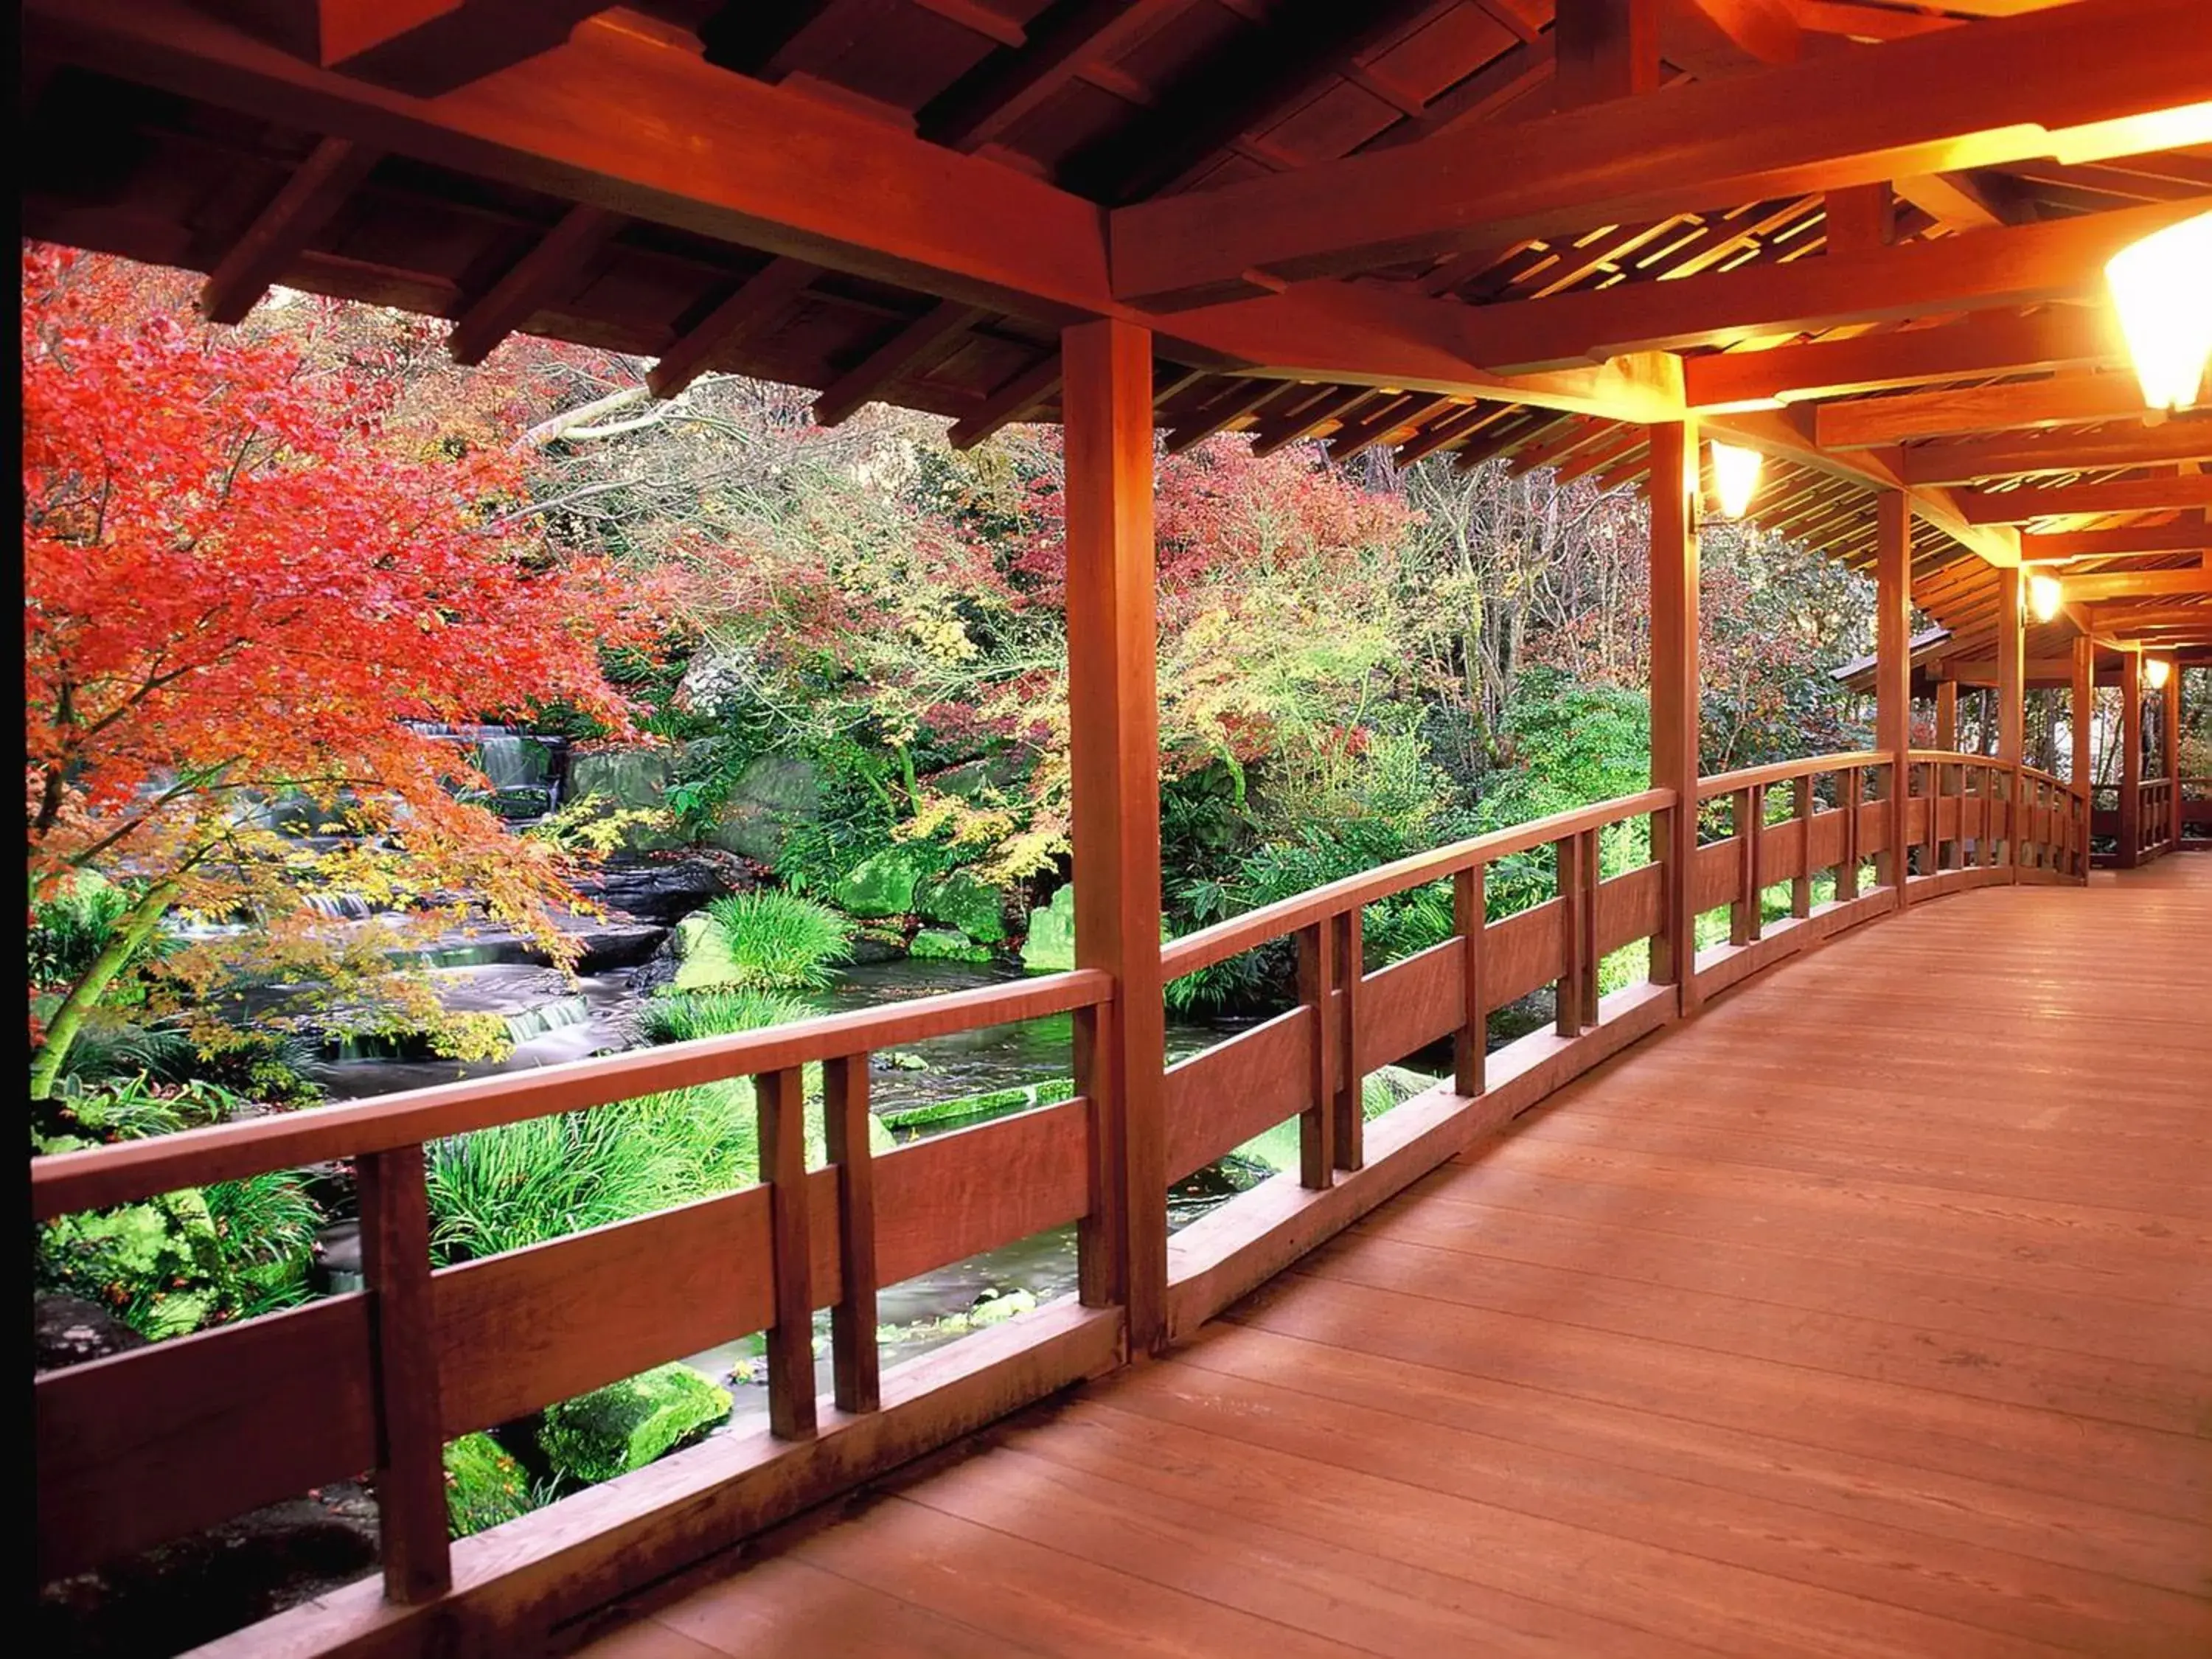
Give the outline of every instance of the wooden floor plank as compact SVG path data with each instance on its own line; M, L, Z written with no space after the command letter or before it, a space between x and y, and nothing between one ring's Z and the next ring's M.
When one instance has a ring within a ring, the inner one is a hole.
M773 1652L927 1659L1015 1654L1574 1656L1574 1659L2192 1659L2212 1651L2212 858L2176 858L2078 888L1990 887L1852 930L1583 1077L1499 1137L1438 1170L1263 1287L1164 1361L1125 1370L988 1432L963 1460L913 1473L880 1498L587 1650L592 1659L695 1659Z

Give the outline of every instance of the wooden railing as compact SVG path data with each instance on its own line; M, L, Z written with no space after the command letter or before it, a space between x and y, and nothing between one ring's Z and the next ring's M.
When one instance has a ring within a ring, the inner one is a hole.
M2137 861L2148 860L2173 849L2175 841L2173 809L2177 781L2170 777L2142 780L2138 821L2142 828Z
M2185 826L2191 822L2212 823L2212 811L2199 804L2192 818L2190 785L2203 785L2206 780L2162 778L2141 779L2136 787L2135 845L2128 846L2128 816L2122 809L2123 784L2099 784L2092 787L2092 830L2097 836L2112 839L2117 844L2113 852L2096 855L2100 867L2134 866L2177 849L2175 804L2178 793L2180 798L2179 822Z
M1678 797L1657 789L1457 843L1234 918L1163 947L1167 980L1287 939L1297 955L1297 1006L1165 1071L1159 1121L1132 1127L1084 1097L870 1156L867 1055L932 1036L1072 1012L1079 1056L1116 1015L1110 977L1085 969L778 1027L34 1160L33 1212L42 1220L221 1180L349 1158L361 1175L365 1290L40 1376L36 1384L40 1575L76 1571L331 1480L375 1469L384 1574L234 1638L234 1650L520 1654L594 1607L1127 1356L1122 1310L1089 1288L1122 1282L1101 1256L1127 1248L1127 1218L1101 1212L1115 1133L1156 1133L1169 1185L1277 1124L1298 1120L1301 1167L1225 1202L1170 1241L1165 1299L1169 1334L1183 1334L1346 1224L1580 1073L1741 978L1929 888L2079 877L2087 848L2086 799L2045 775L1975 757L1913 753L1901 801L1890 757L1862 752L1752 769L1702 781L1703 839L1677 884L1668 865ZM752 1079L761 1133L758 1185L531 1248L433 1270L424 1146L441 1138L732 1077ZM766 1334L769 1419L450 1547L441 1482L444 1442L754 1332ZM1087 1292L879 1372L877 1287L1073 1222ZM1369 905L1449 881L1454 934L1401 960L1368 965L1362 920ZM1361 1085L1373 1070L1449 1041L1452 1076L1370 1122ZM1549 1026L1491 1052L1489 1016L1549 986ZM806 1168L803 1066L821 1064L827 1164ZM1501 869L1549 894L1495 920L1486 914ZM813 1311L830 1309L834 1389L816 1399ZM1919 864L1905 895L1869 878L1896 847ZM1698 916L1726 908L1726 938L1697 948ZM1601 965L1638 945L1618 988L1601 994Z
M2182 776L2176 781L2181 796L2180 809L2182 836L2178 847L2188 850L2205 850L2212 848L2212 776Z

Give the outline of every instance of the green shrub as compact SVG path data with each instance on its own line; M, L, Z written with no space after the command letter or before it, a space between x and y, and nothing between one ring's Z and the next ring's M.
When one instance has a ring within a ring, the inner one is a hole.
M33 986L68 987L79 979L106 946L132 901L129 891L89 872L77 875L52 897L32 907L27 940L28 980Z
M849 957L853 923L826 907L788 893L759 890L720 897L708 909L730 963L729 981L742 989L817 989L831 982L836 965Z
M518 1462L489 1435L481 1432L466 1435L446 1446L443 1455L450 1536L460 1539L519 1517L535 1506L526 1475Z
M785 994L760 990L708 990L705 991L665 991L646 1000L640 1015L640 1034L652 1045L677 1042L750 1030L808 1018L817 1011L802 999Z
M598 1483L642 1467L697 1439L728 1416L733 1405L730 1394L686 1366L672 1363L551 1407L545 1412L539 1432L539 1447L556 1473L579 1484Z

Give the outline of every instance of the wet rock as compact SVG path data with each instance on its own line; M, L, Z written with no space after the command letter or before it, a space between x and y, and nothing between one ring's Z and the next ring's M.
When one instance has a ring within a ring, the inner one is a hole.
M33 1299L34 1365L41 1371L82 1364L145 1346L146 1339L96 1304L66 1295L40 1295Z
M565 930L579 939L583 950L575 965L576 973L599 974L634 966L648 960L668 937L669 928L656 923L609 919L597 921L580 920L581 925Z
M928 959L969 962L988 962L993 957L988 946L973 943L967 935L955 929L926 928L918 932L909 945L909 954L917 960Z
M921 871L916 855L903 848L893 848L870 856L849 871L836 885L832 896L839 907L856 916L871 918L904 915L912 909Z
M723 894L751 884L730 861L688 857L663 861L629 863L604 868L574 883L578 894L611 910L617 910L638 921L669 926Z
M1006 933L1002 915L1002 898L998 890L967 871L957 871L921 888L917 902L920 914L927 920L954 927L981 945L992 945L1006 939Z
M707 837L714 846L766 864L775 863L793 829L819 820L821 779L817 767L799 756L764 754L750 762L732 787L718 823Z
M857 930L849 945L849 962L854 964L874 964L901 959L908 954L904 934L894 927L864 925Z
M1022 951L1023 964L1032 972L1064 971L1074 968L1074 888L1071 883L1057 890L1047 905L1030 911L1028 934Z
M343 1483L260 1510L91 1572L51 1583L40 1590L25 1650L56 1659L137 1659L182 1651L358 1579L374 1569L378 1557L374 1504L360 1486Z

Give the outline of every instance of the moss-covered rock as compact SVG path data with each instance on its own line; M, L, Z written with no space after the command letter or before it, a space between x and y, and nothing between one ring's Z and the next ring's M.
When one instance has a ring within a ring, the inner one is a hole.
M1029 932L1022 953L1024 966L1032 972L1070 971L1075 965L1074 945L1075 893L1072 882L1055 891L1047 905L1029 912Z
M996 944L1006 938L1001 897L996 890L966 871L956 871L941 879L927 884L920 892L917 908L925 919L959 929L969 939L985 945Z
M988 946L975 943L965 934L956 930L925 928L917 933L908 946L908 953L913 958L975 962L988 962L994 954Z
M447 1445L444 1452L445 1485L451 1536L459 1539L519 1517L533 1508L528 1480L520 1465L487 1433L471 1433Z
M902 848L892 848L870 856L849 872L837 883L831 897L840 908L858 917L878 917L907 914L912 910L922 872L918 856Z
M584 1484L600 1482L640 1468L700 1437L728 1416L733 1406L731 1395L686 1365L672 1363L551 1407L545 1413L538 1443L551 1468L569 1480Z
M672 936L678 965L671 988L680 993L736 985L740 976L738 965L731 952L726 938L705 911L683 918Z

